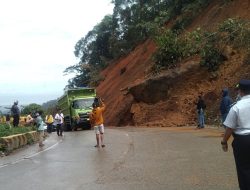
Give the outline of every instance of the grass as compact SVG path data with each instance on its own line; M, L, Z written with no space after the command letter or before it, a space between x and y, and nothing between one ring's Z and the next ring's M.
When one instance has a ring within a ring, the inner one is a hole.
M20 127L22 126L14 128L12 126L11 130L10 127L8 125L4 124L0 124L0 138L3 137L17 134L21 134L25 133L36 130L33 128L35 127Z

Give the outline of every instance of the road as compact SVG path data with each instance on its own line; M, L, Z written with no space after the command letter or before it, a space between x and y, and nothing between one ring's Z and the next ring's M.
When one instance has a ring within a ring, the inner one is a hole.
M62 139L53 134L44 142L48 145L40 150L36 144L17 151L8 156L0 159L0 190L13 190L17 189L22 190L56 190L60 189L65 190L174 190L237 190L238 188L235 166L231 147L228 153L221 152L220 141L221 130L217 128L211 128L198 130L188 127L183 128L110 128L105 130L105 148L95 148L95 137L93 131L87 131L67 132Z

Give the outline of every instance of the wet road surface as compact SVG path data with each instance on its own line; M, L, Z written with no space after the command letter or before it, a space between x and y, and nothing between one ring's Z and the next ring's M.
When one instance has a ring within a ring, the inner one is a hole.
M36 144L17 151L6 157L0 158L0 190L12 190L16 189L23 190L55 190L59 189L66 190L153 190L237 190L238 188L235 166L231 146L228 154L221 151L220 142L221 129L215 128L210 128L201 130L197 130L187 127L185 128L114 128L106 129L105 134L105 148L94 148L95 142L95 136L93 131L87 131L67 132L63 138L59 138L53 133L46 141L46 147L40 150Z

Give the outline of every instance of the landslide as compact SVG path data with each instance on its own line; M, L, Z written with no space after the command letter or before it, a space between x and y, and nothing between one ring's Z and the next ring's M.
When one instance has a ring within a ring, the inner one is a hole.
M149 76L150 69L154 63L151 58L156 49L155 43L149 39L142 44L138 45L130 54L115 61L102 72L104 79L97 88L98 95L103 98L107 106L105 113L105 122L107 125L120 126L130 125L143 126L177 126L192 125L196 123L196 111L195 102L199 94L203 94L207 107L207 123L217 123L219 116L219 110L218 110L221 93L221 89L228 87L233 98L235 96L234 87L237 82L242 78L250 78L250 65L246 64L244 58L244 53L228 48L225 53L227 59L218 71L218 75L214 78L205 68L201 68L199 64L199 57L194 57L184 60L174 69L162 72L159 76ZM238 17L250 20L250 4L249 0L235 0L222 6L220 1L214 1L195 19L187 30L191 31L196 28L199 27L209 30L213 29L216 25L228 18Z

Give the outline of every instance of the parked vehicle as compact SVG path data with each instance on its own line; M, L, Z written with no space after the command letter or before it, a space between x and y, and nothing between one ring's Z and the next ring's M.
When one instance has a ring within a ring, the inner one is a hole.
M73 89L69 89L65 91L64 95L60 98L58 100L58 106L62 111L64 115L64 126L65 130L73 130L71 129L77 130L77 128L88 129L92 128L91 127L89 119L89 113L91 112L92 108L92 104L94 101L95 96L96 98L96 90L93 88L77 88Z

